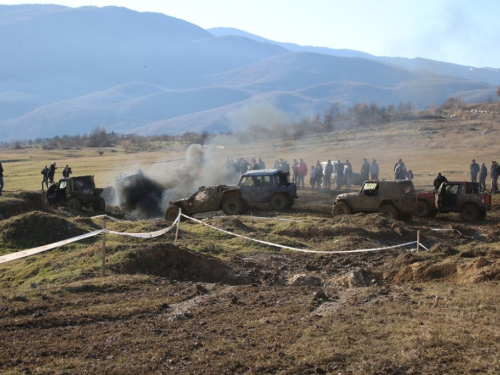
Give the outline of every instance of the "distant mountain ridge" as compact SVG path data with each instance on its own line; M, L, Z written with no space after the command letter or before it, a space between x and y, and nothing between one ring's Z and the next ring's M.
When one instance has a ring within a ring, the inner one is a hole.
M98 125L119 133L158 134L175 134L187 131L235 131L255 122L292 121L321 112L332 102L338 100L348 105L359 101L376 102L380 105L396 104L402 101L411 101L420 107L443 102L451 96L461 96L464 101L478 101L493 96L500 81L498 69L474 69L421 59L380 58L356 51L297 46L289 43L278 43L232 29L216 29L206 30L185 21L158 13L141 13L118 7L86 7L74 8L52 5L0 5L0 124L3 140L30 139L88 133ZM426 64L433 69L420 68Z

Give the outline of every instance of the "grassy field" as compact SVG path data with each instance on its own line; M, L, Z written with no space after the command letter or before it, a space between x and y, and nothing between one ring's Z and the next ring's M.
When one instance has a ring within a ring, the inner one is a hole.
M359 171L364 159L377 159L381 169L380 178L393 178L393 167L397 158L402 158L407 168L414 172L416 186L427 186L431 184L437 172L441 172L452 180L468 179L469 164L474 157L478 163L484 162L488 168L493 160L500 159L496 141L500 135L500 126L495 118L483 121L475 120L460 121L456 120L426 121L417 121L392 124L362 131L348 131L312 136L294 140L289 139L247 144L235 144L235 140L228 137L217 137L210 146L220 146L210 153L211 157L218 159L217 163L224 164L227 157L232 158L242 157L248 159L259 156L266 162L267 166L272 166L276 159L283 158L288 161L303 158L309 166L315 164L317 160L350 160L355 171ZM102 156L94 149L45 151L40 148L29 148L20 150L0 149L0 158L4 168L5 189L11 191L20 189L29 190L40 189L41 176L40 172L44 165L56 162L59 168L56 172L56 178L61 178L64 165L69 164L72 168L74 175L93 174L100 186L109 186L118 174L133 169L140 168L146 171L154 169L156 174L168 174L171 169L185 162L187 146L178 145L166 146L159 150L151 152L126 153L119 147L105 149Z

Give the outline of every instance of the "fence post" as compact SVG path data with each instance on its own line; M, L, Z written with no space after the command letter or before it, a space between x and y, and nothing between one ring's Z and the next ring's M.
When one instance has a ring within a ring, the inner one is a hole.
M177 225L175 237L174 245L177 245L177 242L179 229L181 217L180 216L178 222L177 220ZM181 208L179 208L179 214L181 214Z
M106 247L106 216L104 216L103 221L103 229L102 236L103 240L102 247L102 275L104 278L105 274L105 265Z
M417 233L417 247L416 252L419 253L420 241L420 230L418 230Z

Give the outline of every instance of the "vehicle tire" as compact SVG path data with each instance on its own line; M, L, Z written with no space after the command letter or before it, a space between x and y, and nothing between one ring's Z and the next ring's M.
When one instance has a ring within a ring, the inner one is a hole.
M476 205L470 204L466 204L461 208L460 212L461 216L464 221L473 221L478 220L480 214L479 210Z
M347 215L352 214L352 210L350 206L347 204L343 202L341 202L333 206L332 213L333 216Z
M430 211L429 216L431 218L435 218L437 216L438 212L437 210L432 210L434 211Z
M381 214L384 216L389 217L393 219L398 219L398 212L395 206L391 204L387 204L380 207L379 212Z
M68 202L68 208L72 211L81 211L81 205L80 201L76 198L70 198Z
M294 197L292 197L288 200L287 207L285 208L290 209L291 209L294 204L294 199L295 201Z
M479 214L479 220L485 220L487 213L485 209L480 209Z
M179 208L177 207L169 207L165 213L165 220L170 223L173 223L177 217L179 213Z
M418 217L423 217L421 218L429 217L430 215L430 208L428 203L420 200L416 202L414 214Z
M289 199L284 195L282 194L276 194L271 197L270 203L272 208L276 210L282 210L286 208L287 208Z
M242 198L236 197L229 197L223 201L222 208L223 212L227 215L237 215L242 213L244 209L244 203Z
M105 210L106 204L104 198L100 197L102 198L99 198L98 202L97 202L93 204L93 208L95 212L104 212Z

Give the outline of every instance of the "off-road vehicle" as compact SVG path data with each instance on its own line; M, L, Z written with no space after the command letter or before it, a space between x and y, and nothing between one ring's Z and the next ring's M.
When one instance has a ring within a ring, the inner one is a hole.
M50 185L46 192L41 193L43 198L51 207L66 206L71 210L76 211L81 211L82 208L93 208L94 211L104 211L106 206L104 199L100 196L103 191L103 188L96 188L93 176L91 174L86 176L72 177L60 179L58 184Z
M237 186L216 185L207 187L202 186L191 196L174 201L169 202L169 207L165 213L165 219L172 223L177 217L180 209L183 214L188 215L212 211L222 210L227 215L236 215L244 213L248 207L248 203L242 198L240 190Z
M262 170L252 170L242 175L238 184L244 199L249 203L264 203L269 202L272 208L278 210L288 209L292 207L297 196L297 188L295 183L289 183L289 174L284 172L279 169L264 169Z
M415 208L415 191L412 181L394 181L376 180L378 181L367 180L363 185L358 193L347 193L338 195L333 205L332 212L333 216L350 214L360 212L377 212L393 218L411 219Z
M459 212L463 221L485 220L487 211L491 209L491 196L489 193L480 191L478 183L468 182L443 182L437 191L423 192L417 192L415 195L416 200L415 211L415 215L419 217L435 217L438 213Z

